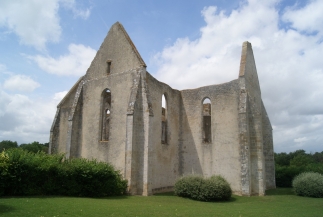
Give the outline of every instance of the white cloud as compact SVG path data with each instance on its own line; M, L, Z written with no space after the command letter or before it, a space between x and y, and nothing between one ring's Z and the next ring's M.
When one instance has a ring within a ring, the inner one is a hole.
M47 42L58 42L60 38L62 30L58 13L60 4L63 4L67 9L72 10L74 16L86 19L90 14L90 9L82 10L76 8L74 0L49 0L51 1L35 0L24 1L16 0L2 0L0 3L0 27L5 27L17 35L20 39L20 43L33 46L40 50L44 50Z
M24 75L15 75L11 72L7 72L5 65L0 65L0 72L9 77L5 80L3 84L0 83L0 141L7 140L18 141L18 143L27 143L35 141L44 142L49 142L49 132L56 110L56 106L68 91L59 92L45 98L31 98L35 94L26 95L40 85L29 77ZM23 92L23 94L16 94L17 90ZM6 90L14 91L12 92L6 92Z
M59 102L60 101L65 97L68 92L69 91L64 91L56 93L55 94L53 98L54 100Z
M294 142L298 143L302 143L308 140L307 137L304 137L300 138L294 139Z
M262 96L274 129L274 140L276 151L292 151L296 149L294 138L308 138L301 144L313 151L322 149L323 137L318 135L323 135L323 121L320 115L323 115L322 107L323 89L321 84L323 79L323 63L320 58L323 54L323 45L321 35L323 28L322 22L323 18L321 1L309 1L304 8L289 8L279 13L278 8L279 1L265 1L249 0L230 13L225 13L212 6L204 8L202 14L206 23L200 30L201 36L197 39L180 38L171 46L167 47L161 52L155 55L154 59L159 68L155 77L177 89L185 89L226 82L238 78L241 50L241 46L244 41L248 41L252 43L256 63L262 91ZM285 22L290 21L291 29ZM314 31L320 34L307 34ZM300 19L304 18L304 22Z
M12 76L4 82L4 83L3 87L8 90L12 91L31 92L35 89L40 86L40 84L34 81L34 80L27 76L23 75L15 75L13 76Z
M90 16L91 10L91 8L87 8L86 10L78 9L76 6L75 0L61 0L63 4L63 6L67 8L68 9L72 10L73 13L75 17L80 17L84 19L86 19Z
M69 53L63 56L61 56L56 59L52 57L48 56L43 56L39 55L35 56L29 56L29 58L35 61L41 69L49 73L59 75L70 75L77 76L84 75L86 71L94 57L96 53L96 51L90 47L82 45L70 44L68 48Z
M11 31L18 35L20 39L20 43L33 46L39 49L44 49L46 42L58 42L61 34L61 28L59 24L58 9L59 7L58 0L50 1L32 0L28 1L10 0L5 0L0 2L0 26L8 28Z
M298 30L307 32L308 33L312 33L316 31L322 34L323 18L322 14L323 8L323 1L319 0L311 0L310 3L303 8L298 9L288 8L287 9L283 16L283 20L287 22L290 22L292 27Z
M0 89L0 141L7 140L18 141L18 143L28 143L34 141L38 141L43 143L49 141L49 133L52 122L55 115L56 110L56 106L60 100L57 96L63 93L58 93L54 95L48 99L32 99L26 95L18 94L9 94L4 91Z
M201 30L201 38L191 42L188 38L178 39L173 46L166 48L155 57L161 66L156 76L163 80L168 79L171 85L180 89L198 87L203 83L203 85L226 82L237 78L240 58L240 53L242 42L247 40L254 41L253 46L264 47L262 36L277 29L276 22L278 19L278 15L273 5L269 6L254 2L253 4L245 5L239 10L233 11L230 16L225 16L223 11L217 12L217 8L212 6L206 8L202 11L206 24ZM262 29L262 33L257 35L258 29Z

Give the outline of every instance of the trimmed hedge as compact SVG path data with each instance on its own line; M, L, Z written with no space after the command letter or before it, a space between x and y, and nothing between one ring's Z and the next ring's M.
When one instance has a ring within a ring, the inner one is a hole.
M0 153L0 196L8 195L55 195L78 196L97 197L126 194L127 181L123 179L119 171L115 171L111 165L93 160L81 159L73 159L69 160L65 159L63 155L48 155L42 152L36 153L32 153L22 149L11 149Z
M295 177L293 181L292 185L296 194L296 195L309 197L322 198L323 196L323 175L318 173L312 172L305 172Z
M284 166L276 165L275 171L276 185L278 187L292 187L292 182L295 177L300 174L306 172L314 172L318 173L323 174L323 164L317 163L313 163L311 164L300 166Z
M232 192L231 188L229 184L223 177L219 176L213 176L209 178L204 178L200 176L194 175L189 175L191 176L186 176L179 179L175 184L174 188L175 194L181 197L185 197L201 201L217 201L230 200Z
M275 172L276 186L279 187L292 187L292 181L296 176L305 171L306 170L302 167L288 166L282 166L276 165Z

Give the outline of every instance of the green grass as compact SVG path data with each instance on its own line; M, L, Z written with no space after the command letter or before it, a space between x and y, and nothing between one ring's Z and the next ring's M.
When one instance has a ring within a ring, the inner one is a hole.
M233 216L284 216L282 217L291 216L323 216L323 198L311 198L301 197L294 195L291 189L282 188L268 191L266 197L247 197L233 196L231 200L227 202L200 202L174 196L172 193L160 194L148 197L137 196L110 197L101 199L95 198L54 197L8 197L0 199L0 216L14 217L25 216L39 216L50 217L57 216L137 216Z

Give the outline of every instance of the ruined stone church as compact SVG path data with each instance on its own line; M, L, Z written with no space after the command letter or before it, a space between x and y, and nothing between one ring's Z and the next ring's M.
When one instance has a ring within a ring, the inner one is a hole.
M240 67L237 79L225 83L201 87L196 89L176 90L154 78L147 70L145 63L122 25L118 22L112 26L85 75L80 78L58 105L56 114L50 132L50 153L65 153L67 158L75 158L82 157L111 163L128 181L128 189L131 194L148 195L159 192L172 190L176 179L186 174L200 174L204 176L221 175L228 180L234 193L240 195L264 195L266 189L275 188L275 175L272 128L263 103L252 48L250 42L243 42ZM162 105L163 96L166 104Z

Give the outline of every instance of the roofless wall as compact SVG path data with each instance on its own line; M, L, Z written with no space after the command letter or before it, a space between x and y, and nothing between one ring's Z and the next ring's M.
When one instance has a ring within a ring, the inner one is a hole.
M85 75L76 83L57 107L57 112L51 130L50 153L64 152L68 158L82 157L111 163L128 181L128 190L130 194L147 195L159 192L172 190L176 179L183 175L200 174L204 176L221 175L228 180L235 194L244 195L264 195L266 189L275 187L272 133L271 125L262 101L256 67L250 43L244 42L242 50L240 69L238 79L222 84L206 86L201 88L178 91L159 81L146 71L146 65L122 25L117 22L111 28Z

